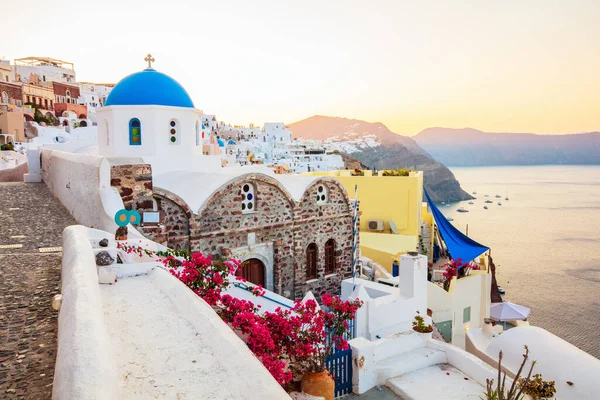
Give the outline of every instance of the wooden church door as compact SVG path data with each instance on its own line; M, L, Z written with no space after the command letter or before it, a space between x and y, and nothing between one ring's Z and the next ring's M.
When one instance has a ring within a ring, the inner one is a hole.
M242 277L252 284L265 286L265 267L261 260L255 258L251 258L243 262L236 272L236 275Z

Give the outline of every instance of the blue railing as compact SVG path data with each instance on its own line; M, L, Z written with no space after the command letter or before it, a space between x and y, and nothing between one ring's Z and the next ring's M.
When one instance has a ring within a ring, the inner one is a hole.
M268 300L285 307L288 308L292 308L290 305L283 303L277 300L272 298L265 295L264 296L260 296ZM234 283L234 286L240 288L249 292L252 292L252 288L240 283Z

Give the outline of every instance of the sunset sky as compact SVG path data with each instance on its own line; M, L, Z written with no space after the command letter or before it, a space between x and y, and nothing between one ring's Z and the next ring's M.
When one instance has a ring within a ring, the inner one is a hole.
M29 56L47 56L74 62L79 81L114 82L145 67L144 56L150 52L156 59L155 68L176 78L189 92L197 108L232 123L241 124L280 121L288 123L317 114L381 121L397 133L412 135L429 126L466 127L499 132L566 133L600 130L600 0L474 0L470 1L338 0L269 1L265 0L115 1L14 1L0 0L0 57L11 59Z

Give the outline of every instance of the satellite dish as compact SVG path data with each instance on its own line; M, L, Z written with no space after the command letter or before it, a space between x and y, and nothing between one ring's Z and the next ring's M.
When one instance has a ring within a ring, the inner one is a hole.
M395 224L391 219L389 222L389 225L391 230L394 234L398 234L398 230Z

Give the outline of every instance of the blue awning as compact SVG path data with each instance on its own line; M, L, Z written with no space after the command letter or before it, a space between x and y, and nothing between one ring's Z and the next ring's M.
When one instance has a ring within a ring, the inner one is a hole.
M460 258L464 262L468 262L473 260L488 250L489 248L480 244L466 236L451 224L444 216L430 198L426 190L424 190L428 203L433 215L443 241L444 241L451 257L456 260Z

